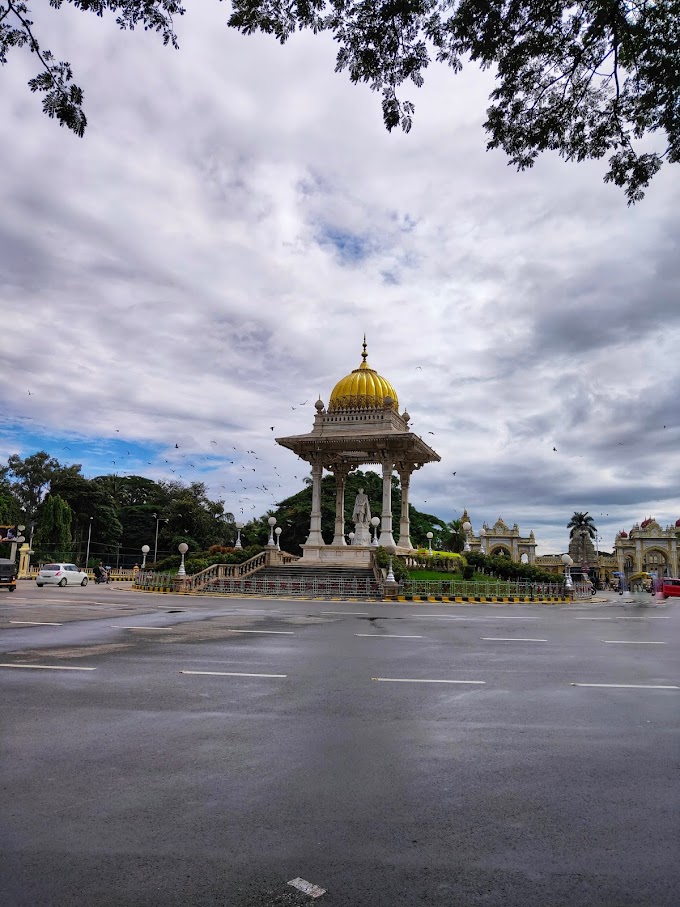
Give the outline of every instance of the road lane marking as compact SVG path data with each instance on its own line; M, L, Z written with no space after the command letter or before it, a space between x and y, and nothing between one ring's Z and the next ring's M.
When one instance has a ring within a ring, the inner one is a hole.
M60 626L64 624L61 623L51 622L27 621L10 620L9 623L12 624L40 625Z
M608 621L614 619L610 617L575 617L574 620L597 621Z
M312 883L305 880L300 877L297 877L286 884L294 887L313 898L317 898L326 893L326 890Z
M607 644L622 644L645 645L664 645L667 643L660 641L640 641L618 640L603 640L601 641Z
M232 611L243 613L267 614L272 613L279 613L279 609L250 609L236 608Z
M619 616L615 619L626 620L640 620L663 619L670 619L670 616L667 615L663 616Z
M547 639L533 638L507 638L485 637L480 638L485 641L514 641L531 642L547 642Z
M333 611L323 611L319 613L325 614L338 615L338 614L343 615L349 615L368 616L368 612L353 612L345 611L341 612Z
M93 667L59 666L47 665L37 665L19 664L13 663L15 664L0 664L0 668L16 668L37 669L60 670L89 671L93 671L97 669Z
M130 626L114 625L110 625L110 627L118 629L139 630L171 630L176 629L173 627L163 627L141 626Z
M411 639L415 638L422 639L423 637L419 635L407 635L385 634L380 635L376 634L353 634L357 637L364 637L376 639L390 638Z
M192 675L223 676L249 677L270 678L286 678L288 675L280 674L245 673L238 672L200 671L182 670L178 673Z
M584 687L617 688L644 689L665 689L680 690L680 687L675 685L653 685L631 684L580 683L572 682L571 686Z
M508 620L540 620L541 618L537 616L515 616L503 615L476 617L466 617L458 616L454 617L435 615L426 615L414 613L409 615L411 617L416 617L429 618L447 621L491 621L507 619Z
M380 682L407 683L429 683L450 684L473 685L485 685L486 681L472 680L459 680L437 679L396 678L372 677L370 680Z
M261 634L291 635L295 635L293 631L285 631L263 630L240 629L230 628L225 628L226 632Z

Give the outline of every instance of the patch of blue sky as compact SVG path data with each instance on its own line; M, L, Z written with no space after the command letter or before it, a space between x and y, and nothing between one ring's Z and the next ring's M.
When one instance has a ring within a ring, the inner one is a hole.
M23 459L43 450L64 465L82 464L82 474L89 478L99 475L128 472L134 474L141 474L151 466L163 467L168 456L166 446L127 440L121 433L121 437L94 437L72 432L54 432L35 430L24 424L5 424L0 430L0 450L4 463L9 455L16 453Z
M324 225L321 229L317 238L320 245L332 246L341 262L345 264L351 264L358 263L366 259L372 253L374 246L366 236L328 225Z

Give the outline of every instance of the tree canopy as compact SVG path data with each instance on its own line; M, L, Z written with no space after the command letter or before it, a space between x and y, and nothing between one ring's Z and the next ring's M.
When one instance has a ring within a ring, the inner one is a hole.
M597 530L593 518L586 512L574 512L567 525L570 530L570 539L583 534L587 534L591 539L596 537Z
M541 152L551 150L570 162L609 157L605 180L623 188L630 204L642 198L646 187L665 161L680 162L680 0L419 0L233 0L229 25L244 34L267 33L283 43L299 29L331 33L338 46L335 71L346 72L353 83L362 82L381 94L385 128L411 130L415 108L413 101L400 95L405 82L421 88L426 68L435 60L458 72L468 61L494 71L496 81L487 111L488 149L501 148L520 171L532 166ZM31 90L43 95L43 112L83 137L87 123L83 107L84 92L74 81L70 63L58 60L41 42L30 9L24 0L0 0L0 63L6 63L9 51L24 47L36 56L39 72L28 84ZM156 31L167 46L179 47L172 17L185 14L179 0L65 0L76 9L98 15L115 14L118 28ZM64 0L49 0L52 8L61 9Z

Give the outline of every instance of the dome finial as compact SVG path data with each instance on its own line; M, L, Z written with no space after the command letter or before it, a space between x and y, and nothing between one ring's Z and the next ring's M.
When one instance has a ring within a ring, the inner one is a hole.
M366 336L364 332L363 341L362 362L360 367L364 368L368 367L367 364L367 349Z

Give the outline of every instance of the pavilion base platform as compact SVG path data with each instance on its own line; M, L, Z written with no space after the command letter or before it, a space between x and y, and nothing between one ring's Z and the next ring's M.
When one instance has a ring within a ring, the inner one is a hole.
M353 545L349 546L319 545L306 544L302 546L303 556L294 564L299 567L311 566L358 567L369 567L371 563L371 554L377 550L375 546L361 546ZM389 553L397 555L408 555L414 553L412 548L401 547L397 545L395 549Z

